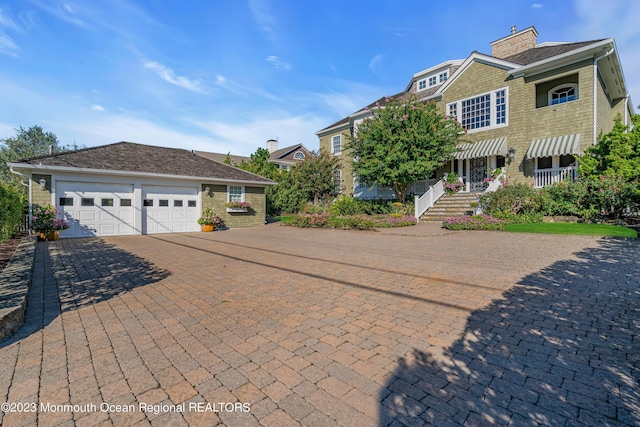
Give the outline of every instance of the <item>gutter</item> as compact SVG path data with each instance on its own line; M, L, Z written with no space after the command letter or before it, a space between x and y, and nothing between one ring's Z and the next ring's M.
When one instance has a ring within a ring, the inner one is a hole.
M615 51L613 47L604 54L600 56L595 58L593 62L594 66L593 94L594 98L593 109L593 145L595 146L597 143L597 134L596 136L597 128L597 96L598 74L598 66L597 64L599 60L604 58L608 56Z
M188 176L153 173L102 169L79 168L60 166L36 165L21 163L9 163L10 168L16 167L21 169L54 172L82 173L87 174L110 175L152 178L161 179L179 179L193 181L215 183L223 184L228 183L233 183L257 186L265 186L276 185L276 182L269 180L267 182L235 179L210 177Z

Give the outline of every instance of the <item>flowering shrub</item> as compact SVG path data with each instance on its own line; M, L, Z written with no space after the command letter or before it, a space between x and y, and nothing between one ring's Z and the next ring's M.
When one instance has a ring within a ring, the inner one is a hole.
M317 214L299 214L291 221L291 225L299 228L318 227L368 230L376 228L385 228L415 225L417 221L413 215L391 214L371 216L365 215L337 216L331 216L328 212Z
M458 216L446 218L443 222L443 228L454 230L502 230L506 222L506 221L488 215L482 214L483 215L467 216Z
M457 174L454 172L450 172L447 176L446 182L444 184L444 189L447 194L453 194L458 192L464 188L464 183L459 180Z
M57 218L57 209L48 203L47 205L39 206L35 207L32 216L32 229L36 232L43 233L45 234L54 231L63 230L69 228L69 224L66 220Z
M213 212L211 208L207 207L204 210L201 216L198 220L198 224L203 225L210 225L219 226L222 222L222 218Z

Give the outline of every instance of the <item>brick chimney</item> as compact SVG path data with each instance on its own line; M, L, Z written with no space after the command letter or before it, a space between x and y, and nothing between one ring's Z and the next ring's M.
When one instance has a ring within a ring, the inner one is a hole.
M278 141L275 139L269 139L266 143L266 149L270 152L268 153L272 153L278 150Z
M502 38L491 43L492 51L492 56L502 59L525 51L533 48L536 46L538 33L533 26L517 32L515 26L512 26L510 35Z

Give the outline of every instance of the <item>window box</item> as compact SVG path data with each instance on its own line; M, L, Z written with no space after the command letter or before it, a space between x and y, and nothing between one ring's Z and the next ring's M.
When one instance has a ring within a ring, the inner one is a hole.
M226 212L229 213L244 213L248 212L248 208L226 208Z

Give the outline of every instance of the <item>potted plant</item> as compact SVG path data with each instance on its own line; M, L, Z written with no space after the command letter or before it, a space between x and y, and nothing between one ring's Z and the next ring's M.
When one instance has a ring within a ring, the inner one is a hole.
M222 218L213 212L211 208L207 207L204 210L201 216L197 221L202 227L202 232L212 232L215 228L220 226L222 222Z
M230 201L225 204L227 213L228 212L247 212L249 207L251 207L251 203L249 202L235 201Z
M59 235L59 231L69 228L69 224L66 220L58 218L57 208L49 204L35 207L32 216L32 221L31 226L33 231L39 234L40 239L43 240L54 241L58 239Z

